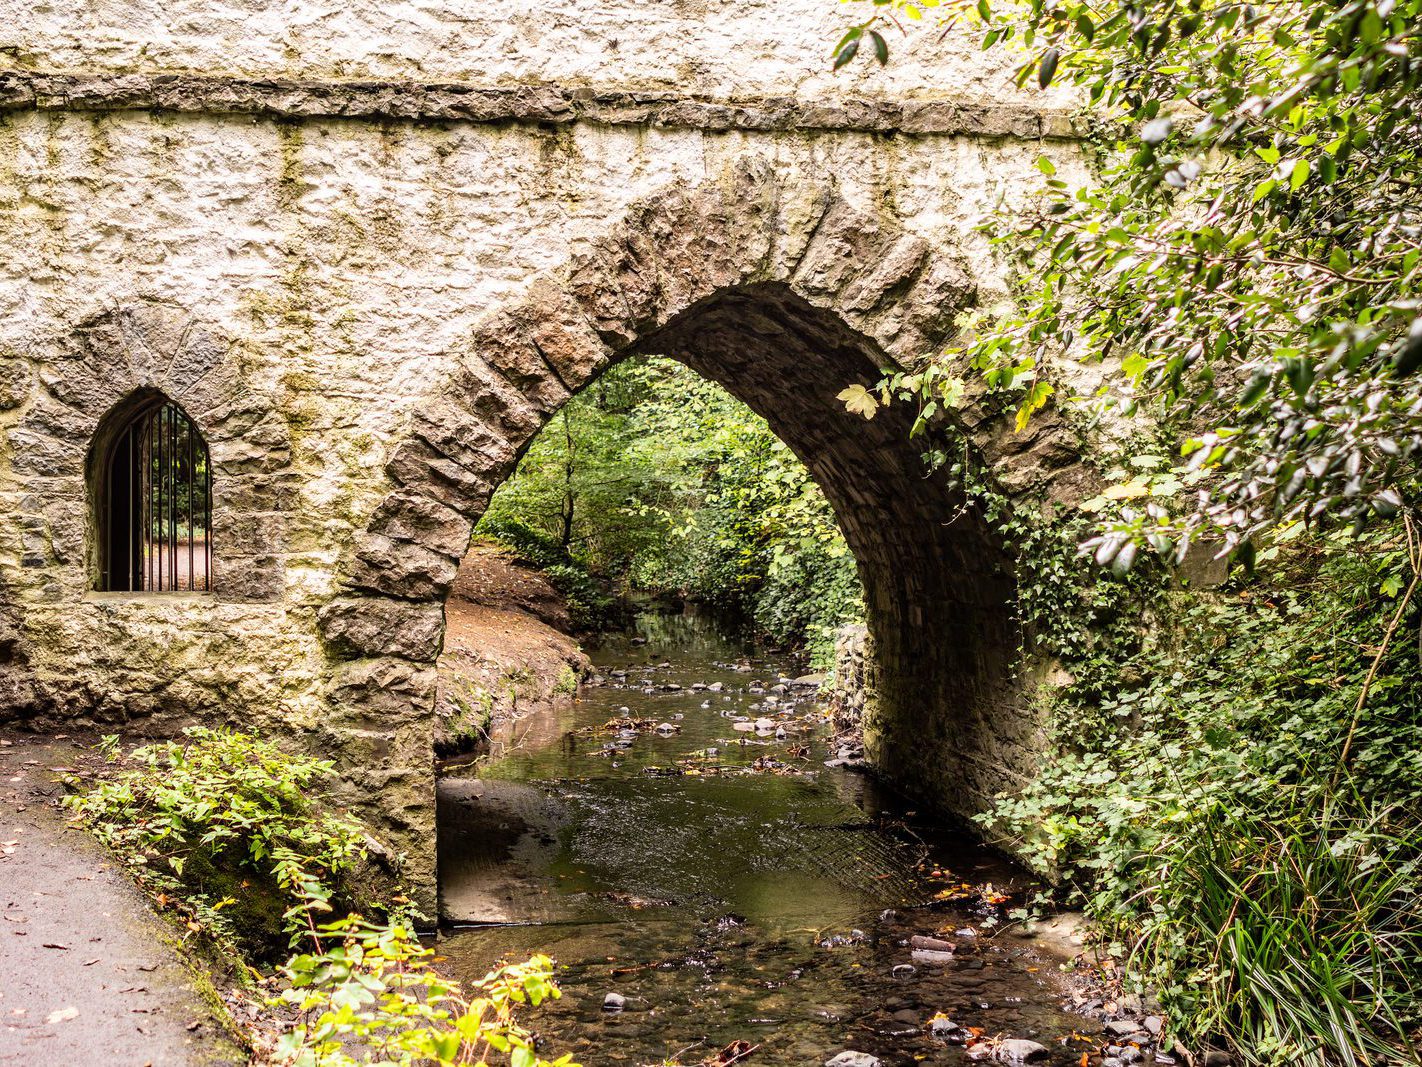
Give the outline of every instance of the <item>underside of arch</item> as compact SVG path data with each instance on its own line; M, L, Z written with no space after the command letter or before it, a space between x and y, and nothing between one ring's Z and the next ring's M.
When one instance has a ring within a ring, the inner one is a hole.
M1016 694L1008 673L1018 642L1012 616L1013 583L1010 560L996 537L957 487L927 469L910 434L914 414L908 405L889 405L868 421L846 411L836 394L848 383L871 384L879 377L886 355L834 313L814 306L782 284L763 283L719 292L687 309L665 327L640 340L630 351L673 357L720 384L762 417L808 468L831 502L861 575L876 666L867 737L876 766L902 785L962 815L974 813L1002 784L1002 767L1020 764L1015 742L1004 745L996 732L1015 716Z

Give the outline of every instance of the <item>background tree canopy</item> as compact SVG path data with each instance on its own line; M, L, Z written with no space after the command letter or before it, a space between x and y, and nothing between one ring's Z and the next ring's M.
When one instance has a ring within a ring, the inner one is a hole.
M554 576L588 625L615 606L607 599L685 598L743 618L774 642L806 646L822 662L830 655L832 629L861 615L858 576L830 506L804 467L760 418L722 389L675 361L651 356L619 363L567 404L534 441L515 474L494 497L478 532L505 542Z

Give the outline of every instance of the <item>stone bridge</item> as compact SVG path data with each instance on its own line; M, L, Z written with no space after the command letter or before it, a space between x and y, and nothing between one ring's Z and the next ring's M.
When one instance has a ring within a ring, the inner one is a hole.
M886 773L947 809L966 815L1032 775L1040 735L1020 671L1011 554L953 487L926 474L902 404L868 422L846 413L835 394L940 347L963 309L1003 298L1004 281L974 223L992 204L1027 194L1038 154L1075 157L1063 109L1013 89L1008 70L985 66L970 39L932 34L902 44L891 68L831 75L824 60L847 10L827 0L560 0L471 17L459 0L326 3L213 8L196 0L146 5L20 5L29 11L5 28L0 108L0 716L47 728L118 723L159 732L193 721L254 728L338 761L342 795L404 852L407 883L428 903L435 889L432 700L446 595L479 513L535 434L569 397L622 357L649 352L679 358L759 411L810 468L835 507L865 584L875 658L871 753ZM211 451L213 578L210 593L96 592L96 435L136 397L167 397L196 424ZM944 432L984 461L1007 491L1072 496L1087 479L1066 425L1050 414L1023 435L981 401L967 406Z

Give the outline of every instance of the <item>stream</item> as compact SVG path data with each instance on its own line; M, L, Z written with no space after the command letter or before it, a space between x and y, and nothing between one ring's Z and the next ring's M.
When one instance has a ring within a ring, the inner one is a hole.
M589 650L602 680L559 708L520 720L501 731L487 760L444 771L439 814L443 909L450 922L437 947L451 974L475 980L500 960L544 951L556 958L563 997L529 1015L548 1053L572 1052L584 1065L702 1063L738 1040L757 1047L748 1064L819 1065L846 1048L872 1054L889 1064L969 1062L965 1045L980 1036L1035 1040L1049 1049L1031 1062L1075 1067L1097 1059L1100 1025L1062 1010L1059 962L1013 931L993 936L1032 884L1025 875L963 837L937 828L855 766L826 767L840 755L812 685L794 685L795 664L748 649L701 617L648 615ZM915 952L914 935L948 942Z

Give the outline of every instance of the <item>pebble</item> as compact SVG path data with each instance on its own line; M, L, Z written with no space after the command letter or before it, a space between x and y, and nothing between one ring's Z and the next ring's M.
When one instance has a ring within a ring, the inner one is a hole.
M1037 1042L1026 1039L1008 1038L994 1044L980 1043L969 1048L968 1055L975 1059L992 1059L1002 1063L1017 1065L1043 1061L1050 1056L1050 1050Z
M955 951L956 946L951 942L938 938L922 935L913 935L910 940L910 947L914 949L922 949L943 952L951 952Z
M1143 1031L1144 1027L1136 1021L1131 1019L1120 1019L1110 1021L1105 1024L1105 1029L1107 1033L1117 1037L1129 1037Z
M911 976L916 973L917 968L910 964L898 964L893 967L891 973L894 978L906 978Z
M609 1012L619 1012L625 1009L626 1005L626 998L622 995L614 992L610 992L605 995L603 1006L603 1010Z
M867 1053L852 1050L848 1050L838 1054L825 1062L825 1067L880 1067L881 1059Z
M928 949L913 949L911 958L917 963L936 965L944 965L954 962L955 958L954 952Z

